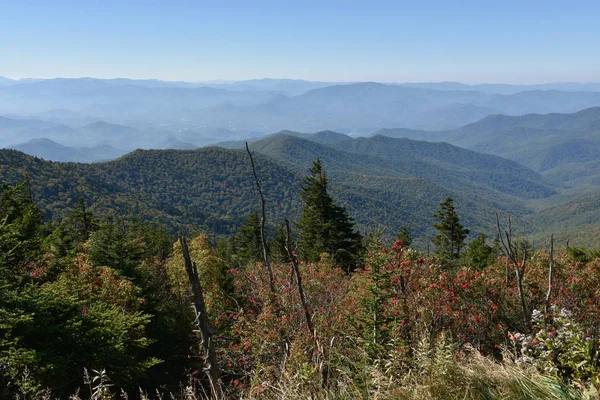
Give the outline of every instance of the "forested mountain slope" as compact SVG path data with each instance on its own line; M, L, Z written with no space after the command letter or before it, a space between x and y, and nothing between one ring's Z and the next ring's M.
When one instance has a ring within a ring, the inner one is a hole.
M256 210L258 200L247 155L240 151L230 151L214 148L195 151L155 150L145 151L139 150L111 162L92 164L62 163L44 161L16 151L0 150L0 177L10 183L21 182L27 175L31 183L34 199L43 212L48 216L64 214L81 195L91 206L91 210L102 215L124 216L156 221L166 225L174 233L183 228L196 232L203 230L215 233L227 233L241 224L248 213ZM274 214L284 216L297 209L299 177L277 164L259 157L258 170L264 180L264 188Z
M474 230L492 230L494 210L511 212L518 216L527 214L528 210L522 206L523 199L533 193L538 197L553 194L553 189L541 182L536 174L518 166L513 166L522 176L515 175L509 186L497 185L493 176L470 176L464 160L453 165L448 161L444 167L426 160L391 160L369 155L352 153L297 137L279 135L250 145L257 154L258 170L268 202L269 220L274 226L285 218L293 220L299 216L299 193L301 181L311 162L320 156L331 181L331 189L336 199L346 206L362 231L385 227L389 236L406 224L416 236L427 237L432 229L432 216L440 202L447 197L454 197L467 225ZM157 221L168 226L173 233L181 229L196 232L202 230L218 234L227 233L240 226L247 214L258 209L258 201L248 157L244 150L227 150L216 147L185 151L167 150L138 150L111 162L87 164L48 162L14 151L0 150L0 174L8 183L16 183L28 176L32 186L32 193L40 208L48 215L63 215L81 195L91 206L92 211L113 217L134 215L141 219ZM324 133L329 141L342 143L344 138L331 133ZM522 185L531 188L522 192L514 189ZM492 168L500 161L490 157ZM473 169L482 168L480 164L473 164Z
M574 186L594 180L595 170L589 168L589 163L600 161L600 107L594 107L570 114L530 114L521 116L491 115L479 121L454 130L433 132L402 129L386 129L374 133L394 137L404 137L423 140L444 141L466 148L511 159L546 175L556 183Z
M497 157L466 150L444 143L432 143L402 139L394 139L381 136L353 139L346 136L329 132L323 132L301 137L280 134L252 143L251 147L261 153L287 163L300 170L307 169L315 155L326 161L331 171L343 171L373 175L423 178L454 190L466 191L476 196L504 197L505 202L509 200L508 196L527 198L546 197L556 193L550 185L545 184L540 175L514 162Z

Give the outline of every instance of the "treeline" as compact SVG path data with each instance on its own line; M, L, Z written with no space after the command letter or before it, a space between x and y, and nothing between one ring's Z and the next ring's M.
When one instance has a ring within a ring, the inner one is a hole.
M204 234L189 240L189 253L199 274L216 349L221 386L226 396L237 398L476 398L485 392L491 398L556 398L581 398L599 385L600 265L596 253L583 249L533 251L525 241L514 238L511 229L498 223L497 240L491 242L481 235L467 244L467 233L450 197L440 204L437 214L435 250L431 257L411 249L411 230L402 228L393 244L376 231L361 237L344 207L336 203L329 193L327 174L317 160L301 186L302 217L265 236L260 213L250 213L243 227L230 237L211 242ZM156 392L187 399L211 394L195 324L180 243L160 226L133 219L98 219L81 198L62 220L45 221L32 199L28 181L16 186L2 184L0 193L0 398L27 397L59 396L116 397L121 392L143 397ZM554 272L548 284L550 264Z

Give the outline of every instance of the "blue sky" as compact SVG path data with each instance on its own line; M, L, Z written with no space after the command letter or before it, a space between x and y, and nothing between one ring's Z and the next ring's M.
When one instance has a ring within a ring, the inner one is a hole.
M298 1L124 1L60 1L0 1L0 77L119 77L193 81L250 79L266 77L332 81L374 81L393 82L438 81L529 83L564 81L600 81L600 1L481 0L477 1Z

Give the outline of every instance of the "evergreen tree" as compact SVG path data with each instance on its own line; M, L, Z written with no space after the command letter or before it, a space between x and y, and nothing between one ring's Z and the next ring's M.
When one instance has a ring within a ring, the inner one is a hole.
M480 233L476 239L470 242L468 248L466 252L465 257L466 264L470 267L483 268L489 265L493 258L492 256L494 251L493 247L489 246L486 242L486 236L484 233Z
M459 258L461 249L465 246L465 240L470 230L464 228L461 223L458 215L454 207L452 198L448 197L445 201L442 202L434 217L441 220L433 226L439 231L434 239L434 243L436 247L436 255L444 262L453 263Z
M406 226L402 226L401 230L398 232L397 236L397 240L402 242L403 247L408 247L411 245L412 241L412 237L409 232L407 227Z
M285 227L281 224L276 230L270 246L271 256L272 261L279 263L285 263L290 261L287 252L286 247L287 233ZM293 243L293 237L289 240Z
M258 213L254 212L248 215L248 217L245 224L240 228L234 240L235 246L235 253L236 257L242 264L253 263L260 261L263 261L263 254L262 241L260 229L260 219Z
M99 229L90 235L89 244L89 249L90 261L96 266L107 266L115 269L124 275L135 280L136 276L136 266L137 262L141 257L141 248L129 237L129 233L123 220L115 222L107 221L100 225Z
M40 212L34 204L26 186L28 182L26 181L14 187L0 183L0 274L14 279L29 271L24 270L25 265L34 263L40 258L42 234L44 226Z
M87 209L84 201L80 196L76 208L71 211L67 217L63 219L51 235L47 239L47 243L50 247L53 254L56 258L61 258L71 253L74 254L78 246L88 240L90 235L98 228L98 223L92 214Z
M310 174L304 180L301 196L304 203L302 216L298 225L300 232L299 249L301 257L308 261L315 262L319 260L321 253L329 253L337 264L349 269L355 268L363 248L361 235L354 228L354 223L347 213L345 207L335 204L332 198L327 192L328 182L326 174L318 158L310 169Z

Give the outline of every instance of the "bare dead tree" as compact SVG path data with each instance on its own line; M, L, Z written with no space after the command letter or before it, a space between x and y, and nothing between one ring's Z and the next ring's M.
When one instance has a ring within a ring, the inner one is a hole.
M548 282L548 289L545 300L545 313L549 315L550 307L550 300L553 287L553 272L554 262L553 258L554 244L553 234L551 234L550 239L549 263Z
M506 289L508 289L510 280L510 259L508 255L506 255L505 266L505 285Z
M216 355L212 332L208 318L203 293L196 266L191 260L187 243L185 237L181 235L179 239L184 259L185 267L189 282L189 288L192 299L192 306L195 316L195 323L201 336L201 345L204 351L204 356L205 366L204 371L207 375L210 383L213 398L219 400L223 398L223 394L220 381L220 371Z
M268 273L269 281L270 297L272 302L272 306L277 310L277 308L275 296L276 292L274 276L270 260L266 237L266 204L260 181L257 174L253 157L247 142L246 141L245 147L251 161L251 165L256 187L259 194L261 211L260 222L260 231L264 263Z
M499 238L507 256L513 264L517 283L517 287L523 315L523 321L527 330L530 326L530 317L526 302L522 283L526 265L527 255L527 246L524 247L522 259L519 262L518 246L513 241L511 219L508 215L508 228L503 232L501 231L498 213L496 213L496 220Z
M285 248L289 258L294 270L298 287L299 294L304 312L306 320L307 326L310 332L312 337L316 340L316 334L306 299L303 287L301 275L296 257L293 252L291 248L291 239L289 222L286 218L285 222L286 230L286 241Z

